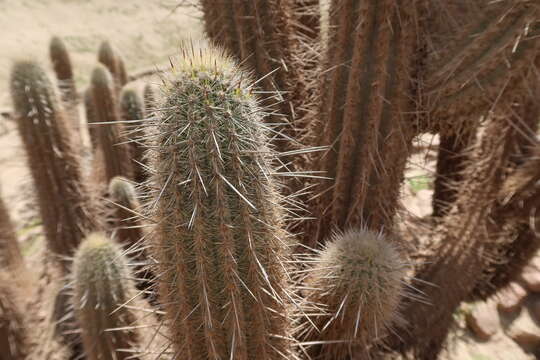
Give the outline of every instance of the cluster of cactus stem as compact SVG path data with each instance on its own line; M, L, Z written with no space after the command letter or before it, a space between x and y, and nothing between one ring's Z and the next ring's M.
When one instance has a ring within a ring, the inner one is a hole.
M30 323L58 327L67 349L62 359L138 359L148 355L166 359L234 359L243 360L383 358L389 352L411 353L420 360L435 359L443 347L457 307L465 300L486 298L513 279L540 245L531 223L536 224L540 148L535 137L540 111L540 8L534 0L458 3L333 0L322 8L317 0L200 1L208 43L186 43L170 61L170 69L161 71L159 82L133 83L118 52L107 40L101 44L88 88L78 93L67 45L57 36L50 43L50 56L58 87L50 80L44 67L31 60L16 61L10 74L13 111L35 189L47 255L54 267L46 269L59 289L51 325L23 312L9 279L26 268L8 205L0 197L0 359L19 360L36 354ZM440 135L431 227L423 228L423 242L410 246L406 230L413 223L400 209L400 193L413 140L427 132ZM447 23L448 17L460 18L455 24Z

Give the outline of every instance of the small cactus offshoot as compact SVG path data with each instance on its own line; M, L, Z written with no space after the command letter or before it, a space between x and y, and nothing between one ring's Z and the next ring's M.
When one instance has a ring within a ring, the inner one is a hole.
M120 247L102 234L93 233L82 243L75 256L73 264L73 272L74 294L73 298L75 315L80 328L86 358L90 360L117 359L134 359L134 349L140 338L135 328L137 321L133 313L125 305L134 297L134 288L131 282L127 264Z
M363 229L336 233L309 263L311 267L304 281L306 307L304 311L308 318L301 318L304 322L300 336L307 344L317 344L310 346L309 351L313 359L322 359L326 360L345 359L354 354L360 354L370 344L385 333L392 324L399 319L398 310L404 287L402 281L405 275L406 265L393 245L382 235ZM310 325L315 324L316 329Z
M143 138L143 133L141 129L141 123L145 117L143 100L135 89L127 87L122 90L120 98L121 115L123 120L130 122L125 126L127 133L126 137L133 139L130 143L132 159L134 171L134 180L138 183L142 183L146 178L146 172L144 168L143 156L144 150L144 144L136 139Z

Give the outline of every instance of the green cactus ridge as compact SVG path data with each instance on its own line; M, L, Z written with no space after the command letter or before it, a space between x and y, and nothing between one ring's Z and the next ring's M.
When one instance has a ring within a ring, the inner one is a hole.
M87 358L92 360L105 359L131 359L133 355L129 350L135 346L140 339L134 327L137 319L125 305L133 298L134 289L131 283L126 261L123 256L121 248L102 234L94 233L88 236L80 246L75 256L73 264L74 302L75 315L82 330L81 334L85 351Z
M154 246L159 264L161 302L165 304L166 318L170 324L173 347L184 354L185 359L228 359L234 354L234 359L282 359L290 354L284 265L287 255L275 182L271 176L270 160L274 155L268 147L261 112L248 86L250 80L235 64L218 49L211 48L198 50L184 48L179 64L174 64L172 75L164 80L163 91L165 98L158 108L165 109L148 121L156 136L149 149L155 196L147 208L157 223Z
M398 305L404 292L403 278L407 267L395 247L382 235L363 229L334 234L332 238L318 254L310 261L312 265L305 280L305 286L309 289L306 293L306 313L320 331L319 333L311 326L304 326L301 336L306 342L322 342L322 345L313 346L310 350L315 359L343 359L352 354L359 352L374 340L383 335L393 323L399 322ZM316 313L310 313L309 305L316 305Z

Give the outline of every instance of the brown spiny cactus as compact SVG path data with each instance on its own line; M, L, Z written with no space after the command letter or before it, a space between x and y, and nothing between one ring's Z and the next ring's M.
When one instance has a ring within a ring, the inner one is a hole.
M77 145L81 146L81 133L80 118L78 108L78 96L74 78L73 70L68 50L60 37L55 36L51 40L49 50L50 59L58 82L61 98L66 110L69 126L73 129L72 133L76 136L79 142Z
M151 158L153 199L148 206L151 218L156 220L154 245L160 276L159 293L165 309L165 318L170 327L172 347L186 359L274 359L291 358L285 267L287 256L285 233L281 227L280 202L271 168L272 151L266 147L267 140L261 112L254 96L246 86L251 81L232 60L216 49L191 50L184 48L179 63L174 65L174 76L166 77L162 91L166 96L155 119L147 124L157 134L149 147Z
M137 325L137 319L130 309L126 307L133 298L135 293L121 248L102 234L94 233L86 238L77 251L74 259L72 272L74 285L73 304L76 318L81 330L81 334L86 358L90 360L116 359L120 360L129 359L138 359L136 353L138 344L141 339Z
M327 52L325 78L321 81L320 120L311 130L316 135L316 146L331 146L328 151L318 153L311 165L315 170L321 171L331 180L321 179L316 181L318 197L311 210L316 219L306 233L305 243L312 246L328 237L334 226L341 230L345 226L366 226L377 231L391 228L398 201L399 191L411 141L414 134L412 127L414 122L413 105L410 95L415 89L411 79L415 72L416 30L414 8L385 0L377 2L361 1L333 2L331 10L331 32Z
M15 293L11 287L13 276L6 272L0 272L0 360L19 360L26 359L29 352L31 344L28 332L29 330L23 316L20 299L17 299Z
M145 117L143 100L135 89L131 88L124 88L121 93L120 100L121 118L127 122L125 126L126 132L125 137L131 140L129 144L131 149L130 153L132 157L132 164L134 171L134 181L138 183L144 182L147 176L144 166L143 154L145 149L144 144L141 140L145 137L140 127Z
M5 270L10 270L15 271L22 266L24 266L24 262L23 258L16 234L14 224L12 223L8 208L4 202L3 198L0 195L0 269Z
M100 46L98 50L98 61L106 67L112 76L114 83L114 87L118 95L121 89L128 82L128 77L124 62L112 45L109 41L103 41Z
M11 93L16 114L18 129L27 154L27 160L37 193L40 211L49 249L55 254L66 257L71 256L88 231L99 229L100 223L95 202L82 178L80 163L71 141L72 137L65 121L65 115L60 107L52 84L40 66L31 61L17 61L14 66L11 75ZM67 264L63 263L63 269L67 271Z
M133 164L131 156L130 146L126 142L124 135L124 128L120 122L120 113L119 108L114 90L114 85L109 71L104 67L100 65L94 69L92 74L91 87L96 111L95 119L100 123L92 126L97 126L97 132L99 140L99 148L104 160L105 176L107 183L115 176L123 176L130 179L133 177Z
M153 115L155 108L156 110L157 97L156 90L154 85L149 83L145 85L143 92L144 107L144 111L145 117L150 117Z
M364 352L374 341L384 336L386 331L399 319L398 308L404 289L403 281L407 267L396 248L383 235L362 229L352 229L334 235L314 257L308 261L309 267L303 284L305 301L303 312L310 320L301 318L304 324L299 327L302 331L299 337L308 344L308 352L313 359L329 360L353 358Z

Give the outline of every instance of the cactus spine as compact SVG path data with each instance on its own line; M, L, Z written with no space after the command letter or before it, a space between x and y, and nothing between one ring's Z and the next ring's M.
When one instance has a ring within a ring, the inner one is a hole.
M100 233L92 233L82 243L75 256L73 264L74 302L75 315L82 330L81 332L86 358L90 360L117 359L134 359L133 348L140 339L136 329L136 318L125 305L134 295L134 290L129 278L130 277L126 262L119 247Z
M157 102L155 86L151 84L146 84L143 91L144 107L144 113L146 117L151 117L154 112L156 108L156 102Z
M66 111L68 115L69 125L72 127L73 131L79 141L78 145L81 145L81 131L79 111L77 106L78 100L77 90L75 84L72 65L68 51L64 43L61 38L55 36L51 39L49 51L51 62L58 81L62 101L65 105Z
M26 359L29 351L31 343L28 338L27 331L21 311L17 303L14 292L9 288L9 284L13 283L12 275L4 272L0 273L0 360L19 360Z
M23 258L16 235L15 228L11 220L8 209L4 202L3 198L0 195L0 269L5 270L15 270L24 264Z
M267 148L262 116L255 99L246 85L247 77L235 64L220 51L212 48L199 50L183 49L181 63L174 66L176 76L165 81L166 98L160 105L160 114L149 124L156 132L155 143L151 144L152 167L155 198L150 207L150 215L156 220L155 249L159 265L161 302L165 307L174 349L186 359L281 359L290 356L288 329L284 264L287 250L283 238L280 221L279 201L270 165L272 151Z
M141 129L141 123L145 117L143 101L137 91L131 88L124 88L121 94L120 103L122 119L132 122L126 125L126 129L130 128L126 137L131 139L130 145L134 172L134 181L141 184L146 178L146 172L144 168L143 154L144 152L144 145L139 139L144 138ZM133 122L139 120L138 124Z
M66 126L64 114L59 106L53 86L40 66L31 61L20 61L14 64L11 75L11 92L16 113L19 133L26 150L29 166L37 192L40 211L49 248L57 255L71 256L88 231L98 228L100 224L94 200L90 195L82 178L79 160L70 141L71 137L69 130ZM67 267L64 263L63 269L67 271Z
M344 359L358 355L367 349L367 345L383 335L398 318L398 306L403 293L402 281L405 275L406 265L395 248L383 235L360 229L335 234L309 263L311 267L307 273L305 281L305 301L308 306L315 306L315 314L311 316L309 307L305 311L318 329L313 328L309 322L305 322L301 338L308 343L317 343L308 350L313 359L329 360Z
M120 116L112 81L109 71L104 66L98 66L93 70L91 82L92 96L94 100L96 113L96 120L102 124L97 125L97 132L99 140L99 144L104 160L106 180L107 184L114 176L124 176L128 178L132 178L133 170L129 144L126 143L122 133L124 128L120 122Z
M317 179L318 193L322 194L312 206L311 212L317 220L307 226L315 227L305 231L309 236L304 241L309 245L314 246L328 237L333 228L343 229L345 225L352 226L365 225L377 231L391 228L398 201L398 196L408 152L412 139L414 118L409 116L414 107L410 95L414 88L411 79L414 74L413 62L416 49L415 13L412 6L388 0L374 2L366 0L354 1L332 1L330 17L332 31L330 36L325 75L321 80L320 121L312 126L316 146L332 146L327 152L319 153L311 166L333 180Z

